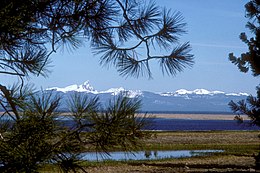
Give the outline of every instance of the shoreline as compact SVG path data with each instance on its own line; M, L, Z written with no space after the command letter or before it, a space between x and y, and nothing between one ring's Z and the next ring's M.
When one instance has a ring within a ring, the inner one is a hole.
M167 114L150 113L145 114L148 116L150 116L156 118L160 118L177 119L182 119L199 120L234 120L234 119L236 115L224 114L180 114L182 113L176 114ZM247 115L239 115L245 120L250 120ZM141 117L145 115L140 113L136 115L138 116L136 117Z
M189 113L191 114L181 113L147 113L146 116L156 118L174 119L179 119L196 120L234 120L234 119L236 115L228 114L208 114L201 114L193 113L195 114ZM245 120L250 120L247 115L239 115ZM146 114L142 113L136 113L137 117L142 117ZM64 116L69 115L69 113L62 113L60 114ZM0 116L2 113L4 112L0 112Z

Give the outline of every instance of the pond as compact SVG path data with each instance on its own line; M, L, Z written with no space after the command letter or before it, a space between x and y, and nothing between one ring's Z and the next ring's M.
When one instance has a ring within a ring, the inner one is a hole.
M224 151L222 150L170 150L166 151L148 151L128 152L110 152L107 154L101 152L95 153L97 152L90 152L82 153L82 160L95 161L100 161L111 160L120 161L139 160L154 160L170 158L176 158L191 157L195 156L208 155L213 153L222 152Z

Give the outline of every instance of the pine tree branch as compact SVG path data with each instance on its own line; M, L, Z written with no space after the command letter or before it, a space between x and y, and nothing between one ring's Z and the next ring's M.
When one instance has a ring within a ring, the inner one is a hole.
M4 86L0 84L0 89L4 95L5 98L12 109L12 111L15 115L16 119L19 120L20 118L19 114L17 110L16 104L13 100L13 97L11 95L9 90Z

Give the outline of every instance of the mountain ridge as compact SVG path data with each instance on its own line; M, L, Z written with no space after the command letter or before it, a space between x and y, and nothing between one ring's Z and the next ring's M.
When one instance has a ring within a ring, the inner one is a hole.
M50 90L59 91L64 93L76 91L74 92L83 92L95 94L110 93L113 95L117 95L123 92L132 92L132 93L136 92L136 95L141 95L144 91L138 90L129 90L122 87L115 88L111 88L107 90L103 91L99 91L95 90L88 80L81 84L79 85L75 84L67 86L63 88L55 87L48 88L45 90ZM159 94L163 96L168 96L187 95L191 94L204 95L210 95L221 94L237 96L249 96L249 94L243 92L235 93L226 93L222 91L216 91L218 90L212 91L210 91L206 89L204 89L200 88L202 89L189 90L183 89L179 89L173 92L152 92L153 93ZM146 91L146 92L150 92L152 91Z
M246 98L249 94L241 92L239 93L226 93L222 91L211 91L204 89L196 89L191 91L184 89L180 89L173 92L155 92L136 90L128 90L122 87L115 88L111 88L107 90L103 91L96 91L89 81L87 81L82 84L78 85L75 84L62 88L57 87L47 88L46 91L56 92L64 96L62 101L65 103L70 96L73 92L77 92L81 94L86 94L90 97L94 97L98 96L102 106L106 106L113 97L115 97L121 93L123 93L130 98L139 97L142 101L142 105L141 112L231 112L228 103L232 100L235 102ZM62 110L66 111L67 107L63 106ZM67 104L60 104L65 105Z

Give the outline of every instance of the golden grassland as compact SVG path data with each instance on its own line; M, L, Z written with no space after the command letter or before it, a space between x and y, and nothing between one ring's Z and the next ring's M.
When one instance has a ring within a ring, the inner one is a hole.
M148 113L147 116L150 116L156 118L164 118L179 119L183 119L200 120L234 120L235 115L229 114L179 114L168 114ZM248 120L249 119L248 116L245 115L241 115L241 116L244 120ZM138 117L140 117L144 116L144 114L137 114Z
M144 117L144 115L148 117L157 118L163 118L178 119L182 119L199 120L234 120L235 115L229 114L183 114L179 113L174 114L160 113L149 113L145 114L143 113L139 113L135 115L138 117ZM59 115L65 116L69 116L72 114L68 112L61 112L63 113L59 113ZM245 120L249 120L248 116L245 115L241 115L241 117ZM0 114L1 116L1 111Z
M224 152L215 154L208 156L199 156L190 158L172 159L167 159L151 161L132 161L122 162L108 161L95 163L95 162L81 163L86 167L86 171L90 173L142 173L140 172L149 173L155 173L188 172L245 172L254 171L255 162L254 157L259 151L259 137L260 131L205 131L191 132L188 131L184 132L153 132L151 138L144 141L143 149L148 150L186 150L209 149L217 149L224 150ZM50 168L45 168L43 172L54 172L58 168L48 167Z

